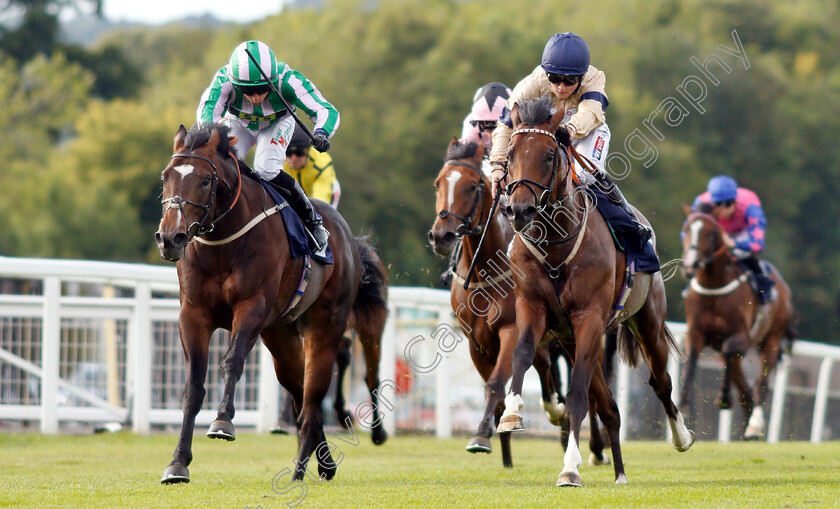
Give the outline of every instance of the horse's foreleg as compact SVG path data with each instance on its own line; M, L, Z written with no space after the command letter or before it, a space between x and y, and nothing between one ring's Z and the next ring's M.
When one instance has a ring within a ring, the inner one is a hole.
M542 400L542 404L550 423L556 426L561 426L568 417L566 411L565 402L561 403L557 385L552 370L558 369L556 363L556 357L552 364L551 355L547 348L538 348L535 356L533 365L540 379ZM559 378L559 372L556 378Z
M523 299L517 298L516 305L517 326L519 337L513 353L512 362L512 376L510 392L505 398L505 410L501 418L497 431L499 434L525 430L520 410L524 403L521 394L525 372L531 367L536 353L537 344L545 334L546 326L546 314L544 310L530 304Z
M597 371L602 385L603 383L603 374L600 369L601 339L605 324L600 320L593 317L593 313L580 313L573 316L573 329L575 333L575 360L570 379L569 388L566 399L566 406L569 414L570 428L570 435L564 458L564 466L556 484L560 486L582 486L582 479L579 473L578 469L582 462L579 444L581 424L589 409L589 388L593 377Z
M733 354L726 357L726 362L729 366L729 375L733 383L740 393L740 402L743 414L743 421L741 429L745 432L753 410L753 405L752 390L746 380L742 365L742 356L739 354Z
M617 404L605 381L602 377L603 373L595 372L590 387L590 394L593 400L589 410L592 429L592 441L601 440L601 449L603 449L603 442L597 426L596 410L606 428L611 444L611 450L614 464L615 484L626 484L627 480L624 469L619 435L621 420ZM609 464L606 456L601 452L601 461L596 457L590 459L590 464ZM594 446L591 451L596 454Z
M208 366L208 359L209 339L212 332L212 327L206 320L188 318L186 310L182 310L179 327L182 344L185 356L187 376L182 399L183 417L179 440L171 462L165 470L161 482L166 484L190 481L188 467L193 457L191 448L196 416L202 405L206 392L204 385Z
M234 317L232 336L227 350L221 361L220 368L221 374L224 381L224 388L216 419L211 425L207 433L207 437L223 439L230 441L235 440L235 431L232 421L235 414L234 400L236 384L240 379L244 369L245 360L255 344L261 328L252 318L263 316L260 312L252 306L247 309L238 309ZM247 322L244 317L248 318Z
M471 343L471 356L474 364L479 373L485 381L484 395L486 404L484 414L476 432L467 445L466 450L473 453L482 452L488 453L492 452L490 438L493 434L494 428L499 422L501 412L497 410L501 407L505 396L504 391L505 385L512 372L512 358L517 339L517 331L514 323L501 328L498 335L499 347L499 352L495 359L483 348L479 349ZM503 465L507 467L512 466L512 462L504 460L506 454L505 447L507 443L507 456L510 456L509 440L502 440L503 454ZM487 341L487 334L494 334L487 329L483 331L487 333L483 337Z

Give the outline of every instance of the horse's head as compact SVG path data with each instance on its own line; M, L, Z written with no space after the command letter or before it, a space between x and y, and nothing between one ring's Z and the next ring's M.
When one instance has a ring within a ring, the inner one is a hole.
M552 112L552 100L548 97L542 97L537 99L524 101L515 105L511 114L513 129L508 150L508 184L507 188L508 204L504 211L516 231L526 231L538 213L550 202L559 200L571 191L570 168L566 152L558 142L555 134L564 115L564 111Z
M161 222L155 236L156 243L160 250L162 258L175 262L181 258L187 245L195 236L212 230L212 217L215 211L218 185L220 176L217 164L221 165L227 156L229 148L228 132L226 127L205 124L193 126L188 132L182 124L174 136L174 154L161 175L163 186L162 199L163 209Z
M489 181L480 170L484 147L474 142L463 141L453 138L447 150L444 165L435 181L437 218L428 234L429 242L438 255L449 256L456 241L467 235L480 233L490 199Z
M722 230L717 220L710 214L711 210L710 204L701 204L697 212L693 212L686 206L687 219L682 229L683 251L682 271L686 278L692 278L698 270L706 269L715 259L726 251L726 247L723 241Z

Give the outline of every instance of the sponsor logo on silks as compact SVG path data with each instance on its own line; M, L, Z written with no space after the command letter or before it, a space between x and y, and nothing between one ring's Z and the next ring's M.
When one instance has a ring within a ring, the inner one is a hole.
M278 138L272 139L270 143L272 144L285 146L286 142L285 138L281 134Z
M602 152L605 144L605 140L601 135L597 139L593 150L592 157L600 160L602 156Z

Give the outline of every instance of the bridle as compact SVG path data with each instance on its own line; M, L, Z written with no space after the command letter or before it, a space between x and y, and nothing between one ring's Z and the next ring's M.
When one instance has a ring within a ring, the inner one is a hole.
M485 206L483 198L484 192L484 182L483 175L479 168L472 164L458 161L447 161L445 165L467 167L474 171L479 177L479 184L476 191L473 203L469 211L465 217L460 216L445 209L441 210L438 215L441 219L445 219L450 216L459 220L463 223L457 226L455 232L456 238L460 239L466 236L481 233L484 225L480 224L475 228L469 230L469 225L472 223L474 214L480 201L482 205L481 214L483 218Z
M698 259L694 264L695 268L703 269L707 268L713 261L727 250L726 244L722 242L721 247L714 251L711 255ZM692 223L694 218L703 218L708 220L714 225L719 236L722 228L716 218L712 215L700 212L690 214L686 221L687 225ZM685 254L694 251L701 255L700 250L698 245L694 243L694 239L690 239L689 247Z
M546 185L531 179L521 179L509 182L506 189L506 194L509 198L519 186L523 186L529 190L534 196L538 214L543 212L548 203L553 192L560 160L560 145L554 133L542 129L531 128L519 129L512 132L511 137L519 134L534 133L545 135L551 138L555 145L554 152L554 167L552 168L550 182ZM571 171L568 171L561 182L561 186L565 186L565 184ZM541 191L538 197L537 189Z
M215 164L211 159L201 155L186 153L177 153L172 156L171 161L178 157L199 159L208 163L211 167L213 171L210 194L207 204L202 204L188 200L177 195L160 201L164 205L169 204L164 212L173 208L178 209L184 216L187 220L188 224L186 231L191 240L198 236L204 235L213 231L217 223L234 208L239 198L241 191L242 178L238 163L235 157L231 154L236 165L238 182L236 196L227 210L220 215L206 227L204 225L212 213L214 208L219 178L217 168ZM200 220L195 222L189 223L189 219L184 208L184 204L188 204L204 210L204 214ZM190 233L193 227L198 227L194 235L190 236Z

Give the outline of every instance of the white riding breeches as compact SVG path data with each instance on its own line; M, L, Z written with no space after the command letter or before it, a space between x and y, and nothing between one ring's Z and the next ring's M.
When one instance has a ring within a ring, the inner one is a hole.
M283 171L283 166L286 156L286 149L292 137L295 126L294 120L290 115L271 124L265 129L254 131L247 128L235 117L225 118L231 129L230 134L238 138L238 142L232 149L238 159L243 160L252 147L256 146L253 169L263 180L271 180Z

